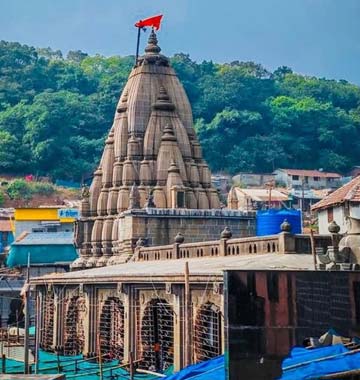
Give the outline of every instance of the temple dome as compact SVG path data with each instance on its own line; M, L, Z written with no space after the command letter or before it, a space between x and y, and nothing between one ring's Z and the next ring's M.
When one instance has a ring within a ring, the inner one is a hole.
M99 166L95 172L88 199L83 201L82 228L87 234L81 234L77 246L88 255L92 252L94 256L86 262L87 266L106 264L110 250L117 250L117 242L110 236L120 236L120 231L116 231L118 223L113 221L129 209L138 211L139 207L147 207L146 197L151 193L153 198L152 204L159 208L187 208L204 209L220 207L217 191L211 187L210 171L202 156L201 148L195 133L191 107L185 91L169 61L161 52L155 33L152 30L143 56L139 57L128 78L117 105L113 124L109 132ZM101 260L96 258L104 256Z

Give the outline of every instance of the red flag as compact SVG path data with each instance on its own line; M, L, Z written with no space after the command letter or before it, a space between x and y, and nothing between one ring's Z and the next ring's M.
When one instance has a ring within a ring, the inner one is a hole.
M156 30L159 30L160 28L161 18L162 20L163 15L158 15L142 20L138 21L135 25L135 27L141 28L144 27L149 26L147 27L152 27Z

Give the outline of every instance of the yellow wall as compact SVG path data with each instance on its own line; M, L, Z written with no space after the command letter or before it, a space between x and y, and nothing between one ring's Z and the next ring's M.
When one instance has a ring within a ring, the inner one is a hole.
M73 218L64 218L58 219L58 208L20 208L15 210L14 216L16 221L59 221L62 223L71 223L76 220Z

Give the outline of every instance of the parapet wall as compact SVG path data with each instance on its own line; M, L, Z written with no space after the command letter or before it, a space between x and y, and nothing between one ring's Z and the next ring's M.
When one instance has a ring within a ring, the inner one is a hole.
M194 243L181 242L181 240L185 240L185 236L178 235L177 240L174 244L169 245L145 247L143 246L137 246L133 260L138 261L170 260L186 258L225 256L274 253L283 254L311 254L311 244L309 235L294 235L287 232L283 232L275 235L260 237L234 238L228 238L232 235L229 229L227 236L223 234L220 240L209 241ZM315 247L321 247L325 249L331 244L331 235L314 235Z

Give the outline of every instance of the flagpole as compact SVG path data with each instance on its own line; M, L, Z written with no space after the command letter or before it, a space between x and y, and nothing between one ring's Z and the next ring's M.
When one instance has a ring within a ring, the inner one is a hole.
M137 42L136 53L135 62L135 66L137 65L139 53L140 37L140 35L141 27L138 27Z
M24 374L29 374L29 319L29 315L30 309L29 311L30 303L30 252L28 252L27 269L26 277L25 300L24 310L25 312L25 324L24 329L25 327L24 338Z

